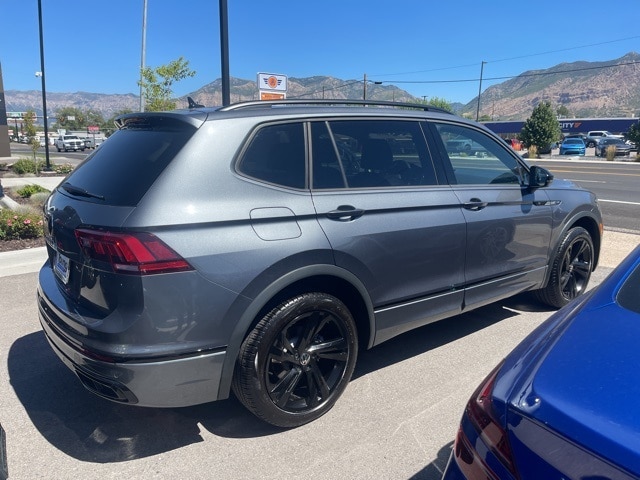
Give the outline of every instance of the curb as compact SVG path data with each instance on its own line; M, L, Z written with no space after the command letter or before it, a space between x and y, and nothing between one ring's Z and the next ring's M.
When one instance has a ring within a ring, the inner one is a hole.
M0 208L4 208L14 210L18 208L19 204L15 201L6 195L3 195L0 199Z

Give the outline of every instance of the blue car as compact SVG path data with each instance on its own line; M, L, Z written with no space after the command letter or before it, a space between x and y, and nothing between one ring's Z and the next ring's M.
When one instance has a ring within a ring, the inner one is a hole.
M582 139L576 138L567 138L561 143L559 151L560 155L579 155L584 156L586 148L585 144Z
M451 457L443 476L444 480L481 479L636 479L640 478L640 417L637 406L640 395L640 294L640 245L619 266L600 286L560 310L535 330L494 369L473 394L464 412Z

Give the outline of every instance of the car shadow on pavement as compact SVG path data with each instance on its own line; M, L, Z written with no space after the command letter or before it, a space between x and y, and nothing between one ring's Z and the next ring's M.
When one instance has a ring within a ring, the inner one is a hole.
M226 400L192 407L164 409L127 406L101 399L85 389L71 371L66 368L54 354L41 331L20 338L13 343L8 354L8 369L11 385L34 426L42 436L56 448L70 456L82 461L102 463L122 462L155 455L204 441L201 434L203 429L217 436L232 438L252 438L277 434L284 431L258 420L233 397ZM444 321L438 322L413 331L410 335L403 335L369 351L361 351L354 378L370 373L379 368L402 361L475 332L518 313L504 307L517 300L510 300Z
M352 379L360 377L379 369L408 359L462 338L504 320L522 314L519 312L552 312L556 310L537 301L528 293L523 293L512 297L457 316L438 321L405 333L369 350L359 352L358 360Z
M421 470L409 478L409 480L440 480L447 465L453 446L453 440L444 446L438 451L436 459L427 465Z
M50 348L42 332L35 332L20 338L12 344L8 356L8 368L11 385L33 424L40 434L56 448L70 456L82 461L102 463L120 462L159 454L203 441L201 427L219 436L237 438L251 438L274 434L283 430L259 421L242 406L235 398L192 407L164 409L127 406L104 400L86 390L72 372L63 365Z

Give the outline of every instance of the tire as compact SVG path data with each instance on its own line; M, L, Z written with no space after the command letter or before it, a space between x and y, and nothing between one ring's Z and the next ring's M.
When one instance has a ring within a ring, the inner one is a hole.
M535 291L537 298L544 303L557 308L561 308L585 292L593 269L594 259L594 250L592 238L583 227L574 227L566 233L556 252L551 265L551 273L547 286L542 289Z
M58 152L61 152L61 149L58 147L56 147Z
M243 342L235 369L232 386L235 395L253 414L267 422L280 427L296 427L314 420L329 411L344 391L354 370L358 348L356 327L352 315L344 304L333 296L322 293L305 293L288 300L276 307L263 317Z

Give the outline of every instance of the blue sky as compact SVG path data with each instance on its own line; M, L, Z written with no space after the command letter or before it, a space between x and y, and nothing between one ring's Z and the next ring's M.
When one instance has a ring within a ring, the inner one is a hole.
M600 23L597 12L604 8L601 1L565 2L541 0L534 2L461 0L445 2L429 0L397 0L393 2L346 0L260 2L249 0L228 0L230 76L254 80L258 72L285 74L290 77L331 76L346 80L362 80L366 72L368 80L394 84L416 96L439 97L451 102L468 102L478 94L481 63L485 60L482 89L528 70L548 68L563 62L613 60L631 51L640 52L640 36L636 27L640 12L639 0L619 0ZM48 92L139 93L138 81L141 61L143 0L42 0L46 86ZM221 76L218 0L147 0L146 66L157 67L183 56L197 75L173 85L176 96L192 92ZM38 0L1 0L0 55L5 90L40 90L42 81L33 74L40 69Z

